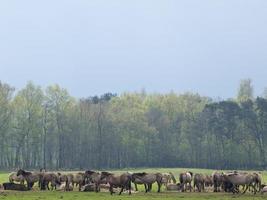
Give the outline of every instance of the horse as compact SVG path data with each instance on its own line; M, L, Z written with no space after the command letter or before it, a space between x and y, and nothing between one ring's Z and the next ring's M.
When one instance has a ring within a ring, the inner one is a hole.
M211 175L205 175L204 178L204 183L205 187L212 187L213 185L213 179Z
M243 194L246 193L246 192L250 185L253 189L253 193L256 194L257 191L256 188L255 184L252 183L255 183L255 179L253 175L248 173L235 173L237 172L233 173L223 174L223 176L225 179L226 180L233 184L233 193L238 193L239 191L240 190L235 190L236 187L237 189L240 185L245 187L245 191L244 189Z
M124 189L129 190L129 195L131 195L131 185L132 175L128 173L124 173L120 175L115 175L111 173L107 172L101 172L101 180L106 180L109 185L110 185L109 189L111 196L114 193L113 188L121 188L121 189L119 194L120 196Z
M135 187L135 191L138 191L138 189L137 185L143 185L144 184L146 190L147 186L147 185L143 183L143 182L140 178L133 176L132 177L132 182L134 183Z
M101 180L101 173L89 170L88 170L86 171L85 172L85 178L89 180L89 183L93 183L95 186L94 185L95 192L100 192L100 184L105 183L106 183L106 180L102 179L104 180Z
M167 173L162 173L162 184L166 186L166 188L169 183L173 183L176 184L176 180L174 176L171 172Z
M52 191L54 188L56 191L56 186L60 184L61 183L57 174L50 172L43 172L42 174L41 172L40 178L41 186L41 190L45 190L46 189L50 190L49 185L49 183L51 183L51 187Z
M159 193L161 188L163 176L161 173L148 173L142 172L144 173L134 173L132 174L132 178L133 182L137 182L137 180L139 184L143 183L145 187L146 193L151 191L153 182L154 183L157 182L158 186L158 191Z
M12 183L17 182L21 184L22 185L24 185L25 179L22 175L19 176L18 177L16 172L12 172L11 174L10 172L9 178L9 182Z
M205 182L204 178L205 179L203 174L195 174L194 177L194 186L193 184L194 189L197 188L197 191L200 192L205 190Z
M10 190L23 191L27 191L30 189L28 188L23 184L18 184L9 182L7 183L3 183L3 186L4 190Z
M180 185L182 192L186 192L187 188L188 188L187 185L188 184L189 184L190 192L192 191L192 187L191 184L193 177L193 173L191 172L183 172L185 173L181 173L179 177L180 183Z
M213 172L212 176L214 187L214 192L220 192L220 187L221 187L223 182L223 178L222 173L217 172Z
M253 175L254 181L253 181L256 188L258 188L258 191L262 190L261 189L262 178L260 174L261 173L257 173L255 172L251 175Z
M80 191L82 186L85 185L85 173L80 172L78 173L73 174L72 182L73 188L75 183L77 187L78 184L79 190Z
M180 189L180 183L177 184L171 183L166 186L167 191L179 191Z
M73 173L64 174L58 173L59 181L61 183L65 182L66 186L65 187L66 191L69 191L70 183L74 189L75 184L79 186L79 191L80 191L82 186L85 185L85 174L80 172L78 173L71 174Z
M31 189L33 186L35 182L39 182L39 188L40 186L40 173L38 172L28 172L21 169L19 171L18 169L17 176L18 176L22 175L25 179L26 180L28 189Z

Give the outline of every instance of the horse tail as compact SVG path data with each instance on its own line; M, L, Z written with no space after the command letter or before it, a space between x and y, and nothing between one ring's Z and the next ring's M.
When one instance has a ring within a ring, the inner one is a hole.
M193 179L193 172L189 171L188 173L190 174Z
M176 180L172 172L169 172L169 173L174 184L176 184L177 181Z
M183 174L181 174L180 173L179 178L180 183L183 183Z

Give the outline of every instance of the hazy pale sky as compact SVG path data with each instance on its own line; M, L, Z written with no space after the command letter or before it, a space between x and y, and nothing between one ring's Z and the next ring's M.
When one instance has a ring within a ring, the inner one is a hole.
M126 91L140 91L143 87L149 92L166 92L173 91L179 93L190 91L214 97L220 96L226 98L235 96L240 79L247 78L253 79L256 95L260 95L267 84L267 0L119 0L47 0L43 1L29 0L1 0L0 5L0 80L6 82L19 89L25 86L28 80L45 87L50 84L57 83L61 86L68 89L71 94L77 97L85 97L106 92L120 93Z

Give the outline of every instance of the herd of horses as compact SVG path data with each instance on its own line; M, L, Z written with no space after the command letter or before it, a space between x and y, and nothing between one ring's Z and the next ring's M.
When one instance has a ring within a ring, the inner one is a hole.
M209 191L218 192L245 193L249 190L255 194L258 192L267 192L267 186L262 185L262 178L260 173L236 172L238 171L224 173L216 171L211 175L207 175L199 173L194 174L190 171L179 174L179 182L177 182L175 176L171 173L148 173L144 172L138 173L127 172L118 174L88 170L84 172L70 173L48 172L41 170L38 172L31 172L20 169L16 172L11 173L9 177L9 182L3 184L4 189L9 190L19 190L24 191L32 189L35 183L38 183L39 190L55 190L72 191L74 187L78 187L78 191L90 191L99 192L103 189L108 190L111 194L115 193L114 189L120 193L121 195L124 191L130 194L134 191L138 191L138 185L144 185L145 192L151 192L153 184L156 183L157 187L157 192L161 192L163 184L167 191L177 191L186 192L190 191L205 192Z

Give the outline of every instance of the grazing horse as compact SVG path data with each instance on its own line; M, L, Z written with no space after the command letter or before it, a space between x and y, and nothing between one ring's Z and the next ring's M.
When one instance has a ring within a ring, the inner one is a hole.
M243 194L246 193L246 192L250 185L253 189L254 195L257 192L255 184L253 184L255 180L253 175L248 173L238 173L234 172L236 173L223 174L224 179L228 181L233 184L233 193L236 193L240 191L235 189L236 187L237 189L240 185L245 187Z
M194 177L194 189L197 188L198 192L204 191L205 189L205 180L204 180L205 178L203 174L195 174Z
M31 189L33 186L35 182L39 182L39 187L40 185L40 173L38 172L28 172L21 169L19 171L18 169L17 176L18 176L22 175L25 179L26 180L28 189Z
M104 180L101 180L101 173L89 170L88 170L86 171L85 172L85 178L89 180L89 183L93 183L95 186L94 185L95 192L100 192L100 184L105 183L106 183L106 180L102 179Z
M144 173L133 173L132 176L133 182L138 182L138 184L139 184L143 183L145 187L146 193L151 191L153 182L154 183L157 182L158 186L158 191L159 193L161 188L163 176L161 173L148 173L142 172Z
M17 182L21 184L22 186L24 184L25 180L25 178L21 175L19 176L18 177L16 172L12 172L11 174L10 172L9 178L9 182L12 183Z
M111 173L107 172L101 172L101 180L106 180L109 185L110 185L109 189L111 196L114 193L113 188L121 188L121 189L119 194L120 196L124 189L129 190L129 195L131 195L131 185L132 175L128 173L124 173L120 175L115 175Z
M168 172L170 173L162 173L162 184L166 186L166 188L169 183L173 183L176 184L176 180L173 174L174 173Z
M179 177L180 182L180 186L183 193L184 192L186 191L188 187L186 186L189 184L190 193L192 191L192 187L191 183L193 179L193 173L191 172L183 172L185 173L181 173Z

